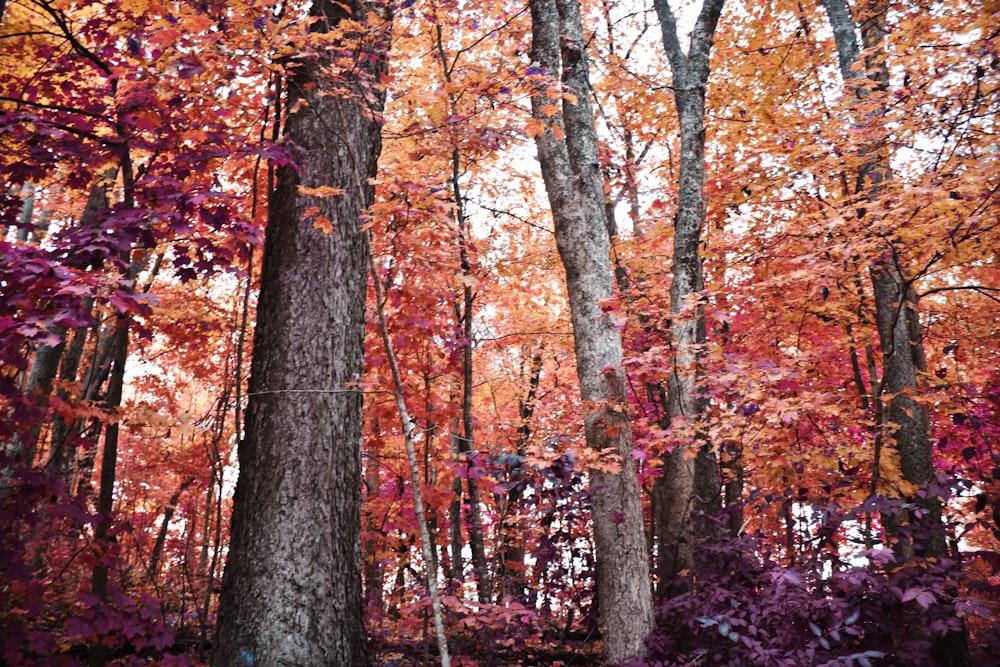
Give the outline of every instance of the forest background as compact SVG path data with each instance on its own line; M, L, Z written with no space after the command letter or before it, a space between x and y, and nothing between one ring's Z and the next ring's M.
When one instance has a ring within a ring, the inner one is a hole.
M601 650L594 558L593 477L634 469L641 500L641 525L659 609L647 646L649 664L986 664L1000 648L997 624L1000 520L1000 303L999 6L993 2L862 2L849 8L860 29L856 63L834 37L830 2L727 2L714 32L704 110L704 216L696 242L703 284L672 298L683 156L676 62L661 40L660 2L583 2L581 16L615 293L597 304L622 338L625 393L618 408L631 420L630 460L587 446L569 301L534 143L579 100L555 84L533 54L531 13L526 2L404 0L374 12L387 39L388 69L371 68L360 95L385 96L381 149L373 203L363 220L372 255L362 379L346 388L363 396L360 546L365 627L375 664L431 664L441 656L427 581L439 590L444 632L455 664L596 664ZM161 1L6 0L0 3L0 188L0 397L3 468L0 479L0 647L6 664L198 664L211 659L244 422L265 224L278 170L297 161L281 122L309 102L286 108L290 71L314 53L335 53L334 79L369 54L345 47L343 31L317 32L302 3L263 0ZM720 512L684 534L676 563L664 561L669 525L658 484L673 467L705 458L715 467ZM699 418L676 418L665 399L680 369L690 372ZM925 423L927 460L916 480L900 443L914 414ZM319 202L304 217L321 234L337 232L320 203L344 195L329 184L298 189ZM880 309L879 276L895 276L900 290L889 320ZM940 656L940 638L965 634L969 655L953 663ZM893 387L890 356L913 358L912 385ZM677 6L683 50L701 6ZM701 323L704 339L678 342L682 323ZM422 535L413 490L420 490L426 535ZM884 329L905 331L896 349ZM406 455L412 444L419 483Z

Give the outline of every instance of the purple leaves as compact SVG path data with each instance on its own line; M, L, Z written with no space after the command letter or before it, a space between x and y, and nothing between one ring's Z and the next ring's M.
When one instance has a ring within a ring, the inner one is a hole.
M901 597L901 602L908 602L914 600L926 611L936 600L934 593L926 588L918 587L914 587L906 590Z
M705 518L718 531L697 546L697 569L658 610L657 628L647 641L650 653L645 665L701 664L710 665L871 665L884 656L893 655L894 664L933 665L929 652L931 640L962 627L958 615L976 614L974 601L957 598L957 583L961 568L956 561L913 558L900 568L890 547L866 551L867 567L845 566L835 552L802 554L794 567L786 566L781 555L773 553L762 536L727 537L721 528L726 524ZM875 512L898 507L898 503L873 499L865 506ZM826 515L853 519L856 513L842 508L825 508Z

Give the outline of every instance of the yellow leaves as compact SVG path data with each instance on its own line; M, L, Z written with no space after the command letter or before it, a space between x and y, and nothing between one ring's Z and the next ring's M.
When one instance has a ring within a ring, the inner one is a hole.
M581 465L592 471L600 472L611 475L616 475L621 473L622 467L622 456L612 447L607 447L600 451L586 450L579 452L580 456Z
M304 107L309 106L308 102L303 98L299 98L291 107L288 112L291 115L293 115L300 111Z
M313 224L314 228L318 229L325 234L329 234L333 232L333 226L330 220L324 216L318 214L315 219Z
M905 479L902 472L899 451L894 447L882 448L880 460L880 473L881 479L889 484L889 487L899 493L901 497L913 498L917 490L916 486Z
M525 121L524 128L524 132L528 138L534 138L544 134L546 130L551 129L552 133L556 140L560 141L565 138L565 133L559 124L554 122L548 122L536 118L532 118Z
M554 116L559 113L559 109L556 105L550 104L545 104L541 106L541 111L548 117Z

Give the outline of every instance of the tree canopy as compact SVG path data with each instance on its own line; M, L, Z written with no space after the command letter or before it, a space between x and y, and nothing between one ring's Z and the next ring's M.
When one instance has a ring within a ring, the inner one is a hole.
M247 660L229 640L216 640L226 557L237 552L249 572L265 560L358 563L354 656L368 653L372 664L985 665L1000 649L1000 4L962 0L0 0L0 660L7 664L210 664L215 649ZM315 510L323 535L309 542L229 529L238 477L261 489L315 454L315 441L358 453L332 472L296 467L302 486L257 496L278 521ZM331 515L306 497L315 485L346 488L361 514ZM345 366L296 366L293 357L322 347ZM283 261L298 281L268 292L270 269ZM269 392L286 392L287 422L270 416ZM249 457L272 441L269 466L247 474ZM342 393L349 403L335 424L321 424ZM627 570L636 588L607 574Z

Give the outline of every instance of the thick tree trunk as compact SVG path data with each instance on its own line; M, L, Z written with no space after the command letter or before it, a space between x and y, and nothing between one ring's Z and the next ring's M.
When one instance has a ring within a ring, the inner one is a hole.
M235 494L230 547L221 596L219 625L213 664L218 666L273 665L367 665L360 567L361 439L362 394L353 384L361 380L368 251L362 231L361 213L372 202L373 190L366 180L374 175L381 145L379 116L382 102L353 72L341 73L341 88L335 92L323 69L326 56L301 59L289 87L285 137L300 151L295 157L299 167L279 167L276 187L270 199L244 440L239 447L240 475ZM311 10L313 32L336 30L343 19L366 21L366 5L355 0L342 3L317 0ZM363 35L344 36L346 48L367 51L361 76L384 68L386 45L375 16ZM319 198L299 192L299 188L338 187L344 194ZM315 206L333 229L321 230L308 211Z
M708 410L707 401L697 393L700 376L698 357L705 342L704 312L700 303L692 303L692 296L703 290L702 265L699 249L706 208L704 196L705 97L710 68L710 52L724 0L705 0L692 34L688 55L684 54L679 42L676 23L668 0L655 0L654 4L660 22L664 46L671 66L676 106L680 124L681 142L678 206L675 221L674 250L670 296L671 323L670 336L675 357L668 381L666 420L674 427L685 421L695 432L692 442L675 448L665 455L663 476L657 481L655 492L657 496L658 574L662 584L694 566L690 517L692 510L717 511L721 506L721 483L716 455L696 431Z
M590 97L589 72L578 0L531 0L533 34L532 58L545 76L561 76L562 90L576 99L556 101L547 92L550 81L541 82L532 101L532 117L545 128L535 136L542 172L553 216L557 246L566 274L581 397L589 409L585 422L587 445L596 452L610 452L606 467L593 467L589 472L592 495L597 587L605 662L614 663L645 654L644 639L652 628L653 616L641 497L632 452L631 428L627 410L621 339L612 319L601 309L600 302L613 296L609 233Z
M882 411L883 422L897 425L892 437L898 450L904 479L917 486L929 484L933 477L932 448L929 431L929 419L925 409L913 397L918 388L918 373L923 371L923 352L915 293L897 261L899 254L889 247L875 259L870 272L883 369L879 393L892 397ZM883 50L885 13L888 6L880 0L867 1L859 10L866 16L861 34L865 50L864 68L854 70L853 65L862 57L856 35L856 25L844 0L823 0L837 44L842 77L859 101L888 85L888 66ZM875 199L884 183L892 177L888 156L880 145L867 145L860 148L867 160L858 174L856 194L863 200ZM927 548L927 554L939 558L947 555L943 538L936 538ZM934 498L916 499L935 516L940 517L941 507ZM863 201L860 215L865 215Z

